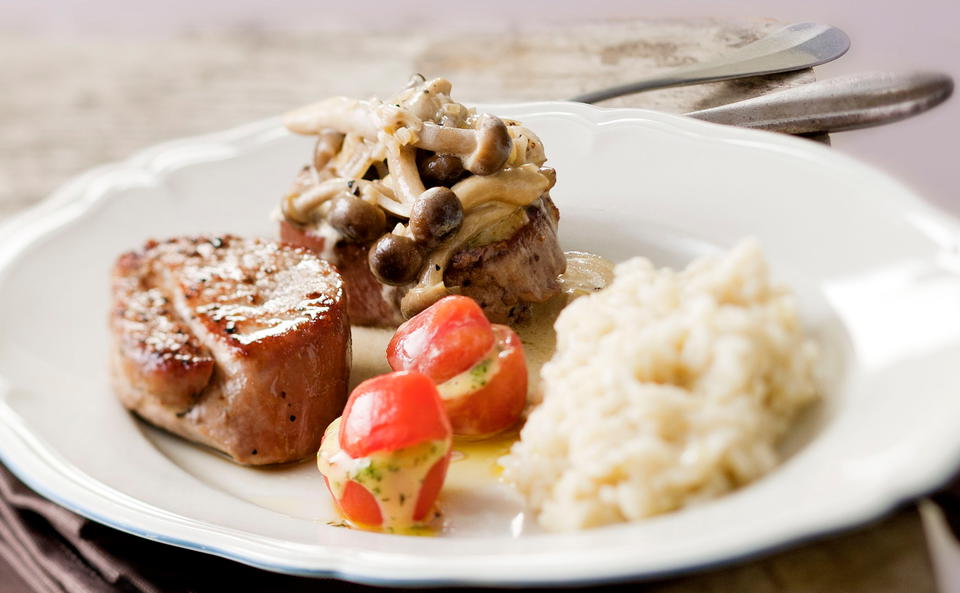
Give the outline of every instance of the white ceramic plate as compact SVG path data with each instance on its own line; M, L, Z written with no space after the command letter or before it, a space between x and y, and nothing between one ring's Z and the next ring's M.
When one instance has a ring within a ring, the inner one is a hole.
M281 572L396 585L569 583L647 577L714 565L864 522L941 483L960 461L960 397L956 397L956 369L960 368L960 268L956 225L886 176L813 142L636 110L606 110L566 103L489 106L490 111L523 120L543 138L560 178L553 195L562 212L561 231L564 248L589 250L617 259L640 253L672 266L750 234L761 240L778 275L799 292L807 325L826 350L822 373L827 402L804 419L787 447L787 461L768 477L714 502L634 524L563 535L537 533L508 489L493 482L463 483L444 494L450 532L438 539L389 536L328 526L334 515L312 465L276 470L242 469L211 453L149 429L123 411L110 392L106 371L108 276L115 255L152 237L219 232L273 236L268 214L311 148L311 140L288 135L272 120L219 134L166 144L80 177L39 207L0 229L0 456L31 487L85 516L132 533Z

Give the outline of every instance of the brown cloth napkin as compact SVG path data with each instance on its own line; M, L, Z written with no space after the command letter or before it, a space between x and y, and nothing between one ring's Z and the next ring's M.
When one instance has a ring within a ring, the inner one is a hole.
M930 496L930 499L940 507L954 537L960 546L960 474L958 474L948 486Z
M4 579L4 571L0 565L0 593L76 593L281 593L383 591L382 589L327 579L311 579L270 573L228 560L143 539L87 520L37 495L0 464L0 559L16 571L24 583L15 585ZM944 510L955 535L960 537L960 479L932 497ZM622 584L591 588L595 591L637 591L637 585Z

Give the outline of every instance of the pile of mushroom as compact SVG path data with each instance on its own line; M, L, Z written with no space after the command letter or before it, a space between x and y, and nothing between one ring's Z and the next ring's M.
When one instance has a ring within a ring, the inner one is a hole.
M539 198L555 184L555 171L542 166L546 160L540 140L521 124L469 109L450 98L451 83L439 77L428 81L418 74L398 96L389 101L373 99L365 101L336 97L297 109L286 116L285 124L292 132L317 136L313 165L306 167L281 207L284 218L297 225L319 227L327 223L342 239L369 246L370 271L384 284L401 286L415 283L400 302L404 315L412 315L448 293L442 275L453 252L479 232Z

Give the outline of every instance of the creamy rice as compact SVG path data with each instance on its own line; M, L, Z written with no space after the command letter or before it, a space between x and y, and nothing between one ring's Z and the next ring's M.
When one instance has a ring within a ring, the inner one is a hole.
M756 241L746 240L724 255L700 259L681 272L655 268L648 260L638 257L617 266L615 280L608 288L570 303L557 320L557 352L542 370L543 402L531 414L510 454L502 460L505 478L523 494L546 529L564 531L639 519L712 497L757 478L775 466L778 460L776 445L797 411L817 397L813 371L817 346L804 336L791 294L771 281L765 259Z

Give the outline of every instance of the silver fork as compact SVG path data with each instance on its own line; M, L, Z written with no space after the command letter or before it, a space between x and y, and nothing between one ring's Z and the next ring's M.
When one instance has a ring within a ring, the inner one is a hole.
M759 40L737 49L714 60L669 70L663 73L626 84L587 93L573 97L572 101L591 103L623 95L649 90L799 70L819 65L839 58L849 49L850 40L842 30L828 25L813 23L797 23L786 26Z

